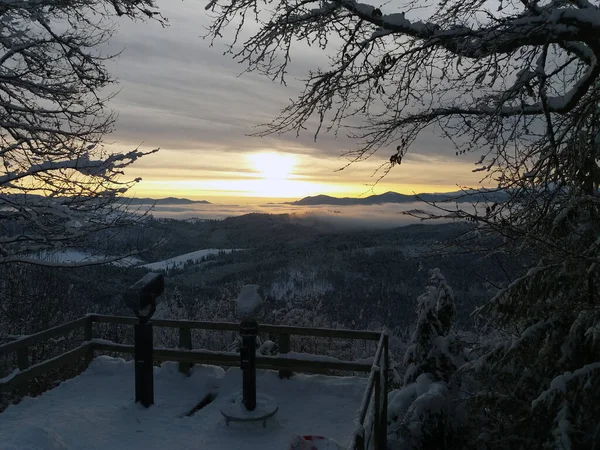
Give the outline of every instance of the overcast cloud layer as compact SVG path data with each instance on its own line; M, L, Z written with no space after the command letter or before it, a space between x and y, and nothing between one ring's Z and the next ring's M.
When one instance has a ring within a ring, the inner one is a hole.
M342 172L333 173L346 162L338 157L343 151L355 149L355 143L342 136L336 141L332 135L323 135L314 143L311 129L298 139L294 134L265 138L248 137L256 125L270 121L299 91L302 84L293 78L305 76L308 70L327 65L327 57L317 49L298 47L294 54L287 88L257 74L239 74L245 69L223 53L225 49L224 42L211 47L210 41L202 38L209 20L202 1L191 0L183 1L161 0L157 2L171 25L164 29L158 23L119 21L116 33L108 48L110 52L124 51L115 61L109 62L109 68L119 81L120 92L109 104L119 115L116 131L110 138L120 148L140 145L144 148L161 147L161 151L138 162L129 172L129 176L142 176L145 182L140 189L155 197L170 186L181 184L181 191L192 181L237 179L256 174L243 159L244 154L263 150L284 152L298 156L298 164L293 173L309 181L344 184L354 183L354 192L364 191L376 180L372 176L373 170L393 153L392 149L379 153L379 159L356 165ZM475 184L481 177L471 174L472 160L455 157L451 144L432 135L425 135L416 144L412 155L386 179L377 193L392 189L400 192L430 190L424 187L439 186L439 191L447 191L457 184ZM196 198L205 196L206 187L200 183L198 192L181 195ZM237 195L233 188L230 195Z

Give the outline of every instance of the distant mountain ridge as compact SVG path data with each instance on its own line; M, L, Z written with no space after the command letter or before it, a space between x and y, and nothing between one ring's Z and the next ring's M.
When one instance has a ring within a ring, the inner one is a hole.
M418 201L439 202L451 200L451 201L462 202L493 201L500 202L508 199L508 193L502 191L481 189L470 191L459 191L447 193L425 193L413 195L402 194L390 191L383 194L376 195L360 198L342 197L342 198L325 195L309 196L293 202L285 202L285 204L304 206L317 205L371 205L389 203L406 203Z
M116 200L123 203L132 204L145 204L168 205L178 205L201 204L212 204L205 200L191 200L186 198L182 198L170 197L158 199L146 198L140 198L122 197Z
M160 205L178 205L201 204L212 204L205 200L192 200L185 198L168 197L159 199L127 197L120 197L114 200L115 202L133 205L149 205L153 204ZM24 194L20 193L12 194L6 194L2 193L0 196L0 201L8 201L31 199L40 200L46 197L36 194Z

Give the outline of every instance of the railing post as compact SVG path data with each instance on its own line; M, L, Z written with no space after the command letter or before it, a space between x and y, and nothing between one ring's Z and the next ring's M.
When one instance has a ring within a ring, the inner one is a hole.
M94 358L94 351L92 346L91 341L93 337L93 316L89 315L84 325L84 341L90 342L89 344L84 357L85 366L87 367L91 363Z
M291 349L290 340L290 335L287 333L280 333L279 336L279 354L283 355L289 353ZM292 370L279 370L279 378L290 378L292 375Z
M22 371L26 370L29 366L29 361L28 348L27 346L23 346L18 348L16 354L17 352L17 364L20 371Z
M192 348L191 332L190 328L184 327L179 327L179 349L186 349L191 350ZM179 372L189 376L190 370L193 365L192 363L184 362L179 362Z
M381 405L382 401L381 396L381 367L377 367L373 369L375 373L374 382L374 394L375 394L373 407L374 411L373 430L374 442L374 446L375 450L385 450L381 445Z
M382 449L387 449L387 438L388 406L389 371L389 336L386 331L384 336L383 359L381 367L382 371L381 375L383 380L382 387L383 395L382 400L381 419L381 437L380 441Z
M16 352L17 356L17 362L18 368L21 372L29 368L29 357L28 346L24 346L18 348ZM28 384L24 384L23 387L19 386L16 391L18 394L24 396L28 394Z
M140 323L134 325L134 345L135 377L135 403L139 402L146 408L154 403L154 385L153 362L153 324L140 318Z

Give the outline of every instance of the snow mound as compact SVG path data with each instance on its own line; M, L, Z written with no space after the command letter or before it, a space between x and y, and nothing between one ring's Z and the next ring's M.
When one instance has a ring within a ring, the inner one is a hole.
M278 411L278 406L275 400L271 397L257 392L256 399L256 405L254 410L247 410L243 402L243 395L241 391L230 395L225 404L221 409L222 415L231 420L236 421L241 421L264 420L274 415ZM264 425L266 427L266 421Z

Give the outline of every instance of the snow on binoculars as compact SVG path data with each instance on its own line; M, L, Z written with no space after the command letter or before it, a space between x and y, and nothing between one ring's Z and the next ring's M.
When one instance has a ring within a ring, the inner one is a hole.
M159 273L148 273L138 281L129 287L124 294L124 301L133 311L140 320L145 321L150 319L156 308L156 299L161 295L164 290L164 276Z

